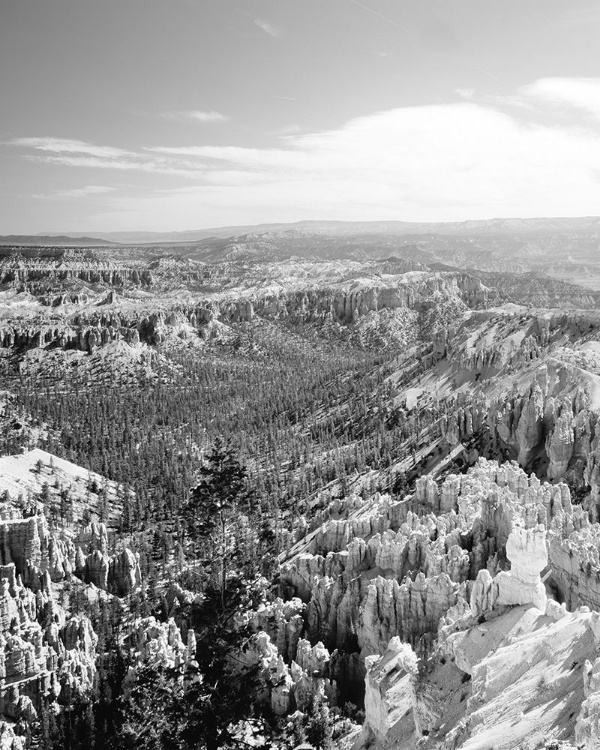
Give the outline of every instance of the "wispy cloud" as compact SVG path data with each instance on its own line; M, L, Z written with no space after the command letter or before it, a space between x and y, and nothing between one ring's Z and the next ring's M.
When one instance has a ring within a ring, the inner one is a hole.
M229 117L217 111L187 110L189 111L171 111L162 113L162 118L184 122L210 123L223 122L227 121Z
M90 185L82 187L64 190L58 190L48 193L34 194L30 197L42 199L72 199L83 198L91 196L108 194L113 192L117 189L109 186Z
M474 69L491 79L496 81L500 83L502 83L502 79L496 75L478 66L474 66Z
M155 146L148 151L169 158L201 159L206 168L206 186L193 188L177 198L191 207L195 200L207 205L224 206L226 201L258 211L263 203L279 211L285 206L303 207L304 215L328 215L346 219L358 215L368 218L457 219L469 216L578 214L591 212L600 201L600 140L591 133L583 132L549 116L541 123L538 111L522 107L519 118L502 102L476 102L472 93L466 90L466 101L395 109L355 119L334 130L305 134L290 134L280 140L282 148L250 148L234 146Z
M105 146L99 146L78 140L49 137L24 137L14 139L8 142L9 145L21 146L47 152L62 153L85 154L98 157L116 157L129 155L133 152L122 149Z
M424 106L403 107L355 118L332 130L308 133L273 134L275 148L207 144L199 139L187 146L158 144L131 152L74 141L17 139L13 144L25 150L24 157L62 166L145 171L182 177L175 191L166 184L162 192L108 195L104 201L115 208L102 221L158 228L159 220L177 226L271 220L283 221L301 218L449 220L471 217L594 214L600 204L600 123L596 117L596 92L600 92L599 79L544 79L500 97L483 99L465 89L461 100Z
M297 166L299 160L302 156L297 149L266 149L231 146L200 146L166 147L150 147L145 150L151 153L174 157L195 157L200 158L206 163L211 163L214 170L215 164L229 163L248 169L271 167L276 169L283 167Z
M281 32L278 28L271 24L263 20L259 19L254 19L254 24L268 35L274 38L280 37Z
M374 15L378 17L389 24L399 28L401 28L400 24L370 7L367 6L361 3L356 0L350 0L353 4Z
M472 99L475 93L475 88L455 88L455 93L459 96L464 99Z
M517 93L518 97L541 104L548 104L567 112L573 113L573 109L583 111L600 120L600 78L566 78L556 77L541 79L529 85L520 88Z
M127 150L110 146L98 145L78 140L43 137L24 137L14 139L4 144L28 149L29 153L23 154L26 160L50 165L109 170L134 170L182 176L192 178L200 178L204 176L203 166L197 159L192 162L181 159L157 155L151 156L143 151Z
M203 178L204 174L201 163L197 161L191 162L174 159L156 158L149 158L147 154L140 153L129 159L102 158L89 156L66 155L54 156L43 156L25 155L26 160L56 165L83 168L127 171L131 170L158 173L156 174L177 175L190 178Z

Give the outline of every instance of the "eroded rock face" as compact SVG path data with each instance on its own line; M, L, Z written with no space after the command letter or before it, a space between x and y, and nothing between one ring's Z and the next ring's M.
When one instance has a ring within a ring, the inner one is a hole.
M0 750L26 750L27 741L25 737L17 736L14 731L13 726L6 721L0 720Z
M278 598L274 602L261 606L257 611L252 613L252 618L250 624L253 630L266 632L277 651L288 664L297 659L298 645L304 629L304 617L305 605L298 597L285 602Z
M379 496L366 512L362 504L349 504L343 517L325 522L307 541L309 551L302 551L282 569L282 582L307 602L307 631L312 639L322 640L329 649L356 638L363 656L381 651L392 636L399 635L406 641L415 644L425 636L436 632L439 618L463 596L468 596L479 571L490 565L494 575L497 571L496 552L505 551L516 520L521 517L525 537L539 538L530 529L571 508L566 487L551 488L528 476L515 466L498 467L495 463L482 460L466 476L449 476L440 487L430 478L424 478L417 484L418 502L437 506L439 515L417 516L407 509L406 503L393 503ZM519 567L521 558L515 548L515 570L508 582L520 581L525 588L528 584L528 569ZM515 531L510 548L519 533ZM535 580L539 582L539 573L536 569Z
M538 595L534 579L546 564L545 530L541 527L526 529L515 527L507 545L515 582L505 587L506 572L492 577L487 570L481 570L472 589L470 607L462 598L440 621L438 646L421 665L405 644L392 642L385 655L366 659L366 719L359 745L363 747L388 748L397 742L439 750L475 746L492 746L510 750L525 741L538 748L551 740L562 741L558 747L596 747L600 737L600 661L596 657L600 636L600 615L584 607L572 614L553 600L547 600L544 610L539 610L540 600L517 605L525 593ZM394 665L394 652L402 653L401 664ZM525 558L531 559L531 569L525 569ZM504 601L498 600L504 585Z
M473 713L479 710L469 696L476 694L487 703L499 700L496 688L492 690L483 666L478 667L483 652L468 650L482 638L477 624L493 620L511 625L510 613L517 610L532 618L549 618L553 623L571 616L568 610L583 605L595 606L600 587L589 583L600 579L600 526L592 522L586 509L572 505L568 487L561 483L552 485L526 473L514 463L499 464L481 458L465 475L450 476L440 483L426 476L417 481L416 496L398 507L381 495L370 505L368 501L347 499L346 505L315 529L282 570L283 584L305 601L305 633L314 648L320 641L331 654L335 648L356 654L367 673L369 696L364 742L383 742L388 727L397 726L394 708L379 687L388 677L376 678L381 663L370 657L385 655L388 642L397 637L422 657L441 647L447 661L442 671L459 704L462 696ZM408 732L438 732L451 691L421 675L417 681L403 673L389 684L412 718ZM548 597L565 598L560 592L569 590L563 606ZM410 510L413 501L420 510L420 516ZM482 640L483 647L492 649L492 641ZM286 638L280 635L282 649L286 650ZM466 632L470 639L460 646Z
M67 579L74 573L86 582L122 597L127 595L140 586L141 578L138 557L127 548L111 556L108 552L107 528L104 524L91 524L70 539L58 539L50 533L44 515L37 515L25 519L13 518L0 520L0 565L14 564L14 569L28 587L36 590L42 587L45 574L54 582Z
M1 564L15 563L17 572L22 573L28 565L39 566L41 562L41 553L42 541L48 538L47 526L43 516L34 516L26 519L17 519L0 521L0 553L2 557Z
M37 259L20 256L2 258L0 262L0 284L24 286L35 290L36 282L45 281L68 281L76 279L94 284L101 283L121 287L127 282L137 285L151 285L152 279L150 271L117 266L115 263L98 261L83 258L79 259L52 258ZM65 303L52 298L52 305Z
M600 746L600 658L593 661L585 660L583 674L583 691L585 699L581 705L575 728L575 740L579 746L594 748Z
M551 479L558 480L567 477L581 482L581 474L585 473L586 480L593 485L596 481L592 477L596 463L594 455L598 416L590 407L589 383L584 386L580 381L587 382L576 367L549 359L537 372L529 390L523 395L510 394L491 405L489 416L489 427L500 448L508 448L526 470L530 470L536 458L547 457L546 475Z
M184 640L173 618L169 618L168 623L160 622L155 617L151 616L138 621L133 636L138 664L147 666L172 668L187 664L196 658L196 641L194 631L189 629Z
M544 431L544 398L540 387L536 384L532 389L530 396L522 406L515 433L515 437L519 448L517 460L521 466L529 466L532 459L532 454L543 439Z
M486 306L489 290L476 279L465 273L422 273L392 276L385 285L380 281L343 283L274 293L272 288L265 291L258 287L253 294L227 294L199 295L193 304L175 303L168 309L133 311L127 307L121 309L115 297L106 297L97 309L91 308L61 311L65 304L79 305L82 300L78 297L72 300L64 295L57 297L42 297L42 302L51 304L52 311L24 323L7 323L0 327L0 347L36 348L56 344L65 349L75 349L89 353L110 342L122 340L132 345L143 343L153 346L163 343L171 332L197 333L202 339L210 336L209 328L215 321L226 325L252 321L257 316L267 319L291 318L300 321L333 321L345 324L354 323L371 313L396 310L402 308L424 313L434 302L438 305L450 300L462 309ZM94 268L68 263L58 271L36 269L29 262L2 272L6 261L0 261L0 284L18 282L23 285L35 287L35 279L54 278L61 280L76 278L93 283L102 283L120 288L125 284L152 286L154 277L151 271L138 272L134 269ZM178 280L201 280L203 272L196 270ZM103 305L110 305L110 310L102 309Z
M107 581L108 585L108 590L120 597L124 597L141 586L141 574L139 562L139 557L130 550L126 548L119 553L111 558L109 566L108 577Z
M546 442L546 450L550 463L548 470L548 477L552 479L562 478L565 474L574 451L574 443L573 414L567 410L556 419L552 433L548 435Z
M87 583L91 583L99 588L107 590L108 585L108 576L110 564L110 558L99 550L95 550L87 556L84 571L84 579Z
M88 619L83 616L66 620L65 612L51 598L43 585L36 593L23 586L13 563L2 568L2 592L0 596L0 714L15 719L35 719L42 699L55 700L62 691L85 691L91 689L96 672L95 663L97 638Z
M249 650L238 657L248 664L259 664L261 671L261 679L263 687L262 702L268 703L275 714L281 716L295 709L305 710L315 697L325 699L334 704L336 699L336 685L330 678L330 654L320 642L311 647L307 641L301 640L298 645L299 663L293 660L290 665L286 664L274 645L265 632L261 632L256 635Z
M402 642L397 636L390 640L385 654L381 657L373 656L367 657L365 664L367 672L365 680L365 722L361 738L365 743L371 733L380 742L385 741L386 736L400 716L400 722L412 711L414 697L411 677L416 676L418 669L418 660L410 646ZM406 724L405 730L407 737L415 733L410 724L410 717Z
M394 580L378 578L368 587L367 595L362 605L362 612L359 617L357 630L358 642L364 655L380 653L394 636L398 636L405 642L417 644L423 636L437 631L437 626L440 618L457 600L458 588L445 573L429 579L422 573L418 573L414 581L408 578L401 584Z
M543 526L539 525L534 528L525 529L517 527L513 528L508 538L506 546L506 553L511 565L511 570L507 572L500 572L494 580L497 590L496 605L501 606L519 605L531 603L541 611L545 611L547 598L545 589L541 581L540 573L548 565L548 555L546 545L546 531Z

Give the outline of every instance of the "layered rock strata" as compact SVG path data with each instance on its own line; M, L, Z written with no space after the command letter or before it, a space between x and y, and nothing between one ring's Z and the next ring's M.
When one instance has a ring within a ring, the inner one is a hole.
M595 655L600 644L600 615L584 606L573 613L546 596L540 575L548 562L544 526L522 526L528 512L523 513L510 532L505 549L512 569L491 576L488 570L481 570L471 590L470 605L462 599L441 618L436 649L419 662L409 646L393 638L384 656L367 658L366 719L358 747L410 748L415 746L440 750L463 747L493 747L505 750L525 745L529 747L558 746L596 747L600 738L600 671Z
M487 303L488 289L468 274L448 273L413 273L397 276L391 284L361 282L275 293L259 289L242 293L236 296L224 294L210 295L191 304L175 304L167 310L133 312L114 303L110 311L89 309L61 316L53 315L54 321L31 320L25 323L3 325L0 329L0 346L7 348L45 347L52 344L65 348L91 352L96 348L117 339L134 345L141 342L153 345L162 343L171 328L196 330L199 335L207 336L207 324L217 320L227 324L253 321L255 316L267 319L293 319L308 322L331 320L343 323L352 323L371 312L404 308L423 312L445 300L454 299L464 308L482 306ZM115 271L106 271L111 279Z
M97 636L86 616L71 617L53 600L50 581L46 577L43 587L35 593L23 585L13 563L1 567L2 587L0 594L0 714L13 720L34 719L41 700L61 700L61 695L71 695L73 691L83 691L91 689L94 679Z
M556 621L581 605L600 608L596 579L600 581L599 545L600 527L582 506L573 506L566 484L550 484L524 472L516 463L500 464L482 459L464 475L450 475L440 482L427 475L417 480L415 496L398 502L379 494L370 501L355 497L336 504L321 518L323 522L292 549L292 556L282 568L281 577L286 596L294 594L305 603L303 634L313 645L322 644L332 654L358 657L356 676L380 663L370 658L385 655L390 641L411 647L423 665L437 652L441 626L450 628L443 637L446 643L452 624L460 621L459 630L473 629L481 619L506 617L509 611L529 612L531 608ZM417 732L439 731L441 718L433 707L445 704L426 679L410 677L410 670L400 668L396 671L404 681L398 689ZM385 674L378 670L376 679L371 675L369 706L380 717L393 708L380 684L387 684ZM451 663L442 670L460 701L462 680L471 674L462 658L453 653ZM277 628L274 621L270 628L285 663L292 657L283 618ZM299 610L293 625L294 640L300 632ZM383 737L388 730L371 728L375 735ZM472 694L469 683L465 700Z
M65 534L65 538L60 539L49 532L43 514L24 519L14 518L0 520L0 562L3 566L14 562L16 572L34 590L40 589L42 576L47 575L53 581L63 580L74 574L86 582L120 596L125 596L135 590L142 583L138 557L126 548L113 555L108 554L108 541L106 525L94 523L81 531L77 536Z

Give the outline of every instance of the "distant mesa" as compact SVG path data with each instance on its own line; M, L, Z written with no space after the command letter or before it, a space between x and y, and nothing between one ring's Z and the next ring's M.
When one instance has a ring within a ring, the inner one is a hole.
M20 246L25 245L30 246L62 246L66 245L71 246L105 246L109 244L115 244L114 241L103 239L96 237L65 235L0 235L0 245L5 245Z
M361 234L402 236L417 235L449 235L453 236L521 234L549 234L579 232L588 232L600 233L600 217L540 217L536 218L497 218L456 222L354 221L332 221L306 220L293 223L275 223L233 226L169 232L127 231L100 233L95 237L79 236L75 233L66 233L62 235L16 235L0 236L0 244L55 245L60 244L81 245L182 243L195 242L212 238L230 238L251 234L256 236L271 233L277 234L286 233L297 237L308 234L318 235L341 236Z

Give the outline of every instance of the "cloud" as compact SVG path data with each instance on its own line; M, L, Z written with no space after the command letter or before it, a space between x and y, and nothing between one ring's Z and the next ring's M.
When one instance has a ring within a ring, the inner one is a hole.
M258 27L268 35L274 38L278 38L281 34L280 30L271 24L267 22L260 19L254 19L254 25Z
M537 116L525 121L514 117L510 109L470 101L395 109L354 119L337 129L303 135L288 135L280 148L247 148L232 146L153 147L152 152L168 158L200 159L206 168L206 184L151 198L149 215L173 215L185 226L214 225L221 215L226 224L239 220L288 220L302 218L448 220L497 216L576 215L595 213L600 202L600 140L594 135L553 120L541 123ZM132 201L130 205L138 223L146 204Z
M351 0L349 1L358 6L364 10L378 17L389 24L394 26L398 28L402 28L400 24L370 7L364 5L356 0Z
M150 153L173 157L195 157L203 159L203 163L212 163L212 169L223 163L229 163L245 169L253 169L299 167L302 156L297 150L287 149L265 149L231 146L188 146L184 147L152 147L145 149Z
M167 119L188 122L206 123L225 122L230 118L217 111L206 111L192 110L190 111L172 111L163 113L162 116Z
M52 165L93 169L152 172L159 174L173 175L196 179L204 177L203 166L198 160L191 161L172 157L168 158L161 155L151 155L142 151L127 150L116 147L92 144L77 140L42 137L26 137L9 140L8 145L26 148L32 152L24 155L25 160Z
M47 137L23 137L11 140L7 143L11 145L31 148L37 150L49 152L60 153L85 154L100 157L116 157L130 155L132 152L118 148L103 146L99 146L78 140Z
M187 178L203 178L202 164L196 163L146 159L141 156L136 160L126 160L104 159L89 157L66 156L46 157L37 157L27 155L25 159L52 165L93 169L101 169L127 171L139 171L159 174L179 176Z
M88 185L83 187L64 190L57 190L49 193L39 194L34 194L30 197L42 199L71 199L82 198L97 195L109 194L113 192L117 189L110 186Z
M572 109L583 111L600 120L600 78L561 78L557 77L541 79L529 85L522 87L518 90L518 96L527 100L532 100L538 104L548 104L561 109L563 113L578 114Z
M455 93L459 96L464 99L472 99L475 93L475 88L456 88Z
M360 219L393 219L432 221L509 216L595 215L600 204L600 123L593 117L597 80L573 79L550 84L544 79L500 97L477 100L476 94L459 101L393 109L355 118L334 129L310 133L274 134L273 148L251 148L233 144L217 146L198 141L187 146L164 144L140 149L132 155L117 157L80 152L37 153L38 145L26 156L50 163L82 167L139 170L182 177L177 187L104 199L112 210L97 216L108 227L144 226L153 230L265 221L291 221L303 218Z

